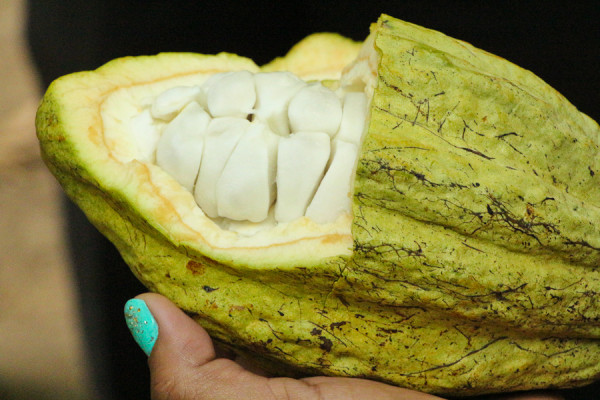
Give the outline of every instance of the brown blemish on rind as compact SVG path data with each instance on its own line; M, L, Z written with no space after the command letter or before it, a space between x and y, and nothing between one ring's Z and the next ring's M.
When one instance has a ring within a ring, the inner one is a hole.
M206 267L201 263L197 262L193 260L189 260L187 264L186 263L186 268L190 271L195 275L203 275L206 271Z

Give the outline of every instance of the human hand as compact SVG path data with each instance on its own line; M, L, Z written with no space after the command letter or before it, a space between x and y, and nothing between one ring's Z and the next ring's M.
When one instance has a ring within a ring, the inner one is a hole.
M270 378L262 375L260 371L251 371L232 359L217 356L213 343L205 330L171 302L161 295L145 293L128 302L125 307L126 321L136 341L149 357L152 400L188 400L249 399L272 400L335 400L372 399L433 400L442 398L431 395L363 379L330 377L313 377L301 379L281 378ZM497 400L561 400L560 396L539 394L503 397Z

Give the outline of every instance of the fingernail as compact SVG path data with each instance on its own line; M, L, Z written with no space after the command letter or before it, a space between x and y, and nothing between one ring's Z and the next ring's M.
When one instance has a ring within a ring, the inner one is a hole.
M144 300L139 299L131 299L126 304L124 310L125 319L128 327L134 339L148 357L152 350L158 336L158 326Z

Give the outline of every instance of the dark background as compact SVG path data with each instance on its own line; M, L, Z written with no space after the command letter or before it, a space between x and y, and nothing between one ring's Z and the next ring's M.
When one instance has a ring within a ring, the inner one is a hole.
M189 51L203 53L231 52L250 57L260 64L284 54L296 42L311 33L321 31L337 32L357 40L363 40L368 34L369 25L383 12L404 20L438 30L505 58L534 72L559 91L581 110L598 121L600 80L598 76L600 32L600 7L593 2L506 2L348 1L258 2L227 1L79 0L29 0L28 37L32 54L45 88L53 79L70 72L96 68L109 60L120 56L150 54L166 51ZM111 245L103 239L70 202L64 201L74 269L78 278L80 293L80 309L86 312L84 321L95 321L93 330L86 326L87 354L93 365L96 391L99 399L149 399L149 384L145 356L135 345L123 321L122 308L126 300L145 290L133 277ZM598 386L564 392L568 398L595 399Z

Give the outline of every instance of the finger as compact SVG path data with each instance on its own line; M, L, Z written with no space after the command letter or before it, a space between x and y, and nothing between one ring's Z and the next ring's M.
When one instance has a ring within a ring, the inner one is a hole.
M148 359L151 379L151 392L153 400L172 399L200 399L209 398L202 393L207 385L196 371L201 367L215 360L217 356L215 348L209 336L205 330L169 300L161 295L146 293L135 298L145 302L156 321L159 328L158 337Z
M209 336L205 330L169 300L163 296L152 293L145 293L135 298L142 300L147 304L159 327L158 337L149 359L150 365L160 365L166 368L192 368L206 363L216 358L215 349Z
M266 378L247 371L236 363L229 359L217 358L214 344L205 330L170 301L161 295L147 293L136 297L149 311L159 328L156 341L148 353L153 399L243 399L253 398L262 399L273 399L265 384Z
M149 356L148 362L151 379L151 392L153 400L170 399L181 399L204 398L197 395L196 388L199 383L193 371L199 367L208 363L216 358L216 351L210 338L205 330L165 297L150 292L137 297L133 300L141 302L147 307L158 328L158 333L155 342L149 351L136 339L142 348Z

